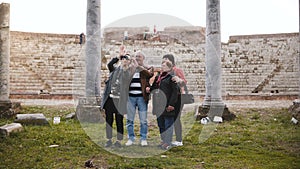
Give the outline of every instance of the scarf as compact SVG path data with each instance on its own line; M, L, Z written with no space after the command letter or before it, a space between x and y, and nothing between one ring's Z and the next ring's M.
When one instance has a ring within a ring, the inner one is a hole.
M159 87L162 79L166 78L169 74L171 72L162 72L159 76L156 82L158 87Z

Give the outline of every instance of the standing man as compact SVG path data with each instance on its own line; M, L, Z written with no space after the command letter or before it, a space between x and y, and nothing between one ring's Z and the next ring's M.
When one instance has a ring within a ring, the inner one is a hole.
M135 58L137 62L138 66L135 73L134 73L133 77L129 86L129 95L128 108L126 125L128 133L128 140L125 144L126 146L130 146L134 144L135 139L134 126L134 122L136 111L137 107L140 123L140 142L141 146L146 146L149 144L147 143L148 125L147 118L148 104L150 92L150 85L149 81L152 76L154 75L153 71L153 67L148 68L144 64L145 56L143 52L139 51L138 50L135 54Z

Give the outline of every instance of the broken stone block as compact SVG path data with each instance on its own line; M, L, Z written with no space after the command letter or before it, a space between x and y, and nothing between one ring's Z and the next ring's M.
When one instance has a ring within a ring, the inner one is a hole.
M23 131L24 128L23 127L20 123L10 123L12 124L7 124L3 126L0 127L0 132L2 136L6 137L10 135L10 133L14 132L18 132Z
M53 124L59 124L61 120L61 118L59 117L54 117L53 120Z
M208 124L210 121L209 117L204 117L206 118L202 118L200 121L201 124Z
M73 113L71 113L67 115L66 115L65 119L72 119L76 117L76 115L74 111Z
M21 108L21 104L18 102L12 102L8 100L9 101L0 101L0 118L9 118L19 113Z
M220 123L224 122L223 121L223 118L219 116L214 116L213 122Z
M298 124L298 120L296 118L292 117L291 122L295 123L293 124Z
M46 118L43 114L17 114L15 121L16 122L23 124L36 125L49 125L49 123Z
M298 121L300 120L300 100L298 99L297 99L293 101L293 105L289 107L289 112L293 113L292 114L292 117Z

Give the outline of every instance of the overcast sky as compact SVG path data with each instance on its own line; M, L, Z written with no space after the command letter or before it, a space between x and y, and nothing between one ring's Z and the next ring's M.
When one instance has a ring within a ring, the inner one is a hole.
M226 42L229 36L234 35L265 34L276 33L282 33L299 32L299 0L221 0L221 29L222 41ZM86 0L0 0L0 3L10 3L10 8L11 12L10 19L10 30L15 31L50 33L75 34L79 34L85 32L86 14ZM101 0L101 24L102 28L116 22L125 17L147 13L173 16L194 26L206 26L206 0L152 0L148 1L144 0ZM162 27L162 23L157 21L158 27Z

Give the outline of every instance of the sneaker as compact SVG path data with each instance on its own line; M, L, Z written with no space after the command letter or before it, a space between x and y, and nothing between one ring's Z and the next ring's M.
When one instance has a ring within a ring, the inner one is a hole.
M173 144L171 145L176 146L183 146L183 142L181 141L182 142L176 141L175 141L171 143Z
M160 148L161 148L164 143L162 141L161 143L156 146Z
M161 146L161 149L165 150L169 150L171 147L169 144L165 143Z
M146 140L141 140L141 146L147 146L148 144Z
M114 147L119 148L121 148L121 144L120 141L116 141L114 144Z
M161 148L161 146L165 143L162 142L158 144L157 147Z
M112 146L112 142L113 141L109 140L105 143L105 147L111 147Z
M125 144L126 146L130 146L134 144L134 142L133 141L129 139Z

